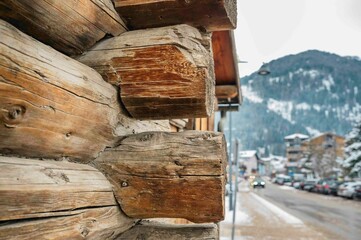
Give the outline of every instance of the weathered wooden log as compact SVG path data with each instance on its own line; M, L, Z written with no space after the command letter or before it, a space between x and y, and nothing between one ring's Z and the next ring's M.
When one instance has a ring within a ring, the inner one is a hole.
M180 225L162 224L150 222L143 221L120 235L116 240L137 240L141 239L154 240L163 240L161 239L174 240L219 240L219 232L217 224L192 224Z
M124 216L122 216L118 206L113 206L109 207L104 207L85 209L76 210L69 212L68 216L61 216L52 218L24 220L23 221L11 223L11 222L4 223L0 225L0 239L22 240L45 239L59 240L68 239L92 239L96 240L101 239L116 239L117 236L132 226L132 224L124 225Z
M116 10L127 22L130 29L140 29L145 28L166 26L184 23L200 28L204 28L209 31L223 30L227 30L236 28L237 14L237 0L198 0L194 1L190 0L175 1L163 0L114 0Z
M117 93L114 87L104 81L96 71L62 54L24 34L6 22L0 20L0 149L0 153L33 157L57 158L64 157L86 161L90 160L106 147L112 145L114 138L114 130L117 124L118 105L117 100Z
M213 57L211 51L211 40L209 34L202 34L196 29L187 25L178 25L176 26L127 32L117 37L103 41L82 56L78 60L97 70L105 80L120 87L121 99L129 113L136 119L160 119L205 117L210 115L213 111L214 99L214 74Z
M126 31L126 26L115 11L111 0L68 0L64 1L28 0L24 1L12 0L4 0L0 2L0 18L9 22L24 32L66 54L71 55L76 55L81 53L91 47L98 41L108 35L116 36Z
M128 216L136 218L184 218L194 222L215 222L224 219L224 193L226 154L224 135L219 133L192 131L187 131L179 133L149 132L124 137L115 148L105 150L93 163L99 170L103 172L114 187L115 195L122 209Z
M134 221L123 214L113 196L112 187L103 174L91 166L73 163L57 161L45 161L4 157L0 155L0 222L0 239L84 239L107 239L114 238L132 226Z

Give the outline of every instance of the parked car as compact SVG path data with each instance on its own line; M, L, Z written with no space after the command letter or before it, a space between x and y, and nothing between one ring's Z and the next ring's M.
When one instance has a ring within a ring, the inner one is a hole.
M353 197L355 199L361 199L361 185L358 185L355 189L355 193Z
M306 180L303 185L303 190L311 192L314 191L315 185L317 181L316 179L308 179L310 180Z
M324 190L323 190L325 182L327 182L323 179L321 179L317 181L314 187L314 190L312 191L319 193L323 193Z
M340 185L344 183L344 181L335 181L337 180L329 182L329 194L334 195L336 196L337 194L338 189Z
M299 188L300 190L304 190L304 187L306 180L302 180L301 182L300 180Z
M276 183L280 185L284 185L284 184L286 185L291 183L292 181L291 177L289 176L284 175L280 176L277 176L276 179Z
M261 178L255 178L252 183L253 188L262 187L260 188L265 188L265 181Z
M297 181L296 182L292 182L294 183L292 184L295 189L300 189L300 183L302 182Z
M341 184L338 189L337 194L340 196L348 198L356 198L356 188L360 188L358 187L361 186L361 182L348 182Z

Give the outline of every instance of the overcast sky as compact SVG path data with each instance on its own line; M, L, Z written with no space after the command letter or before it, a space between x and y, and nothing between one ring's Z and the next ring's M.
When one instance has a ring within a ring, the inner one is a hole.
M357 56L361 57L361 0L238 0L238 26L235 32L235 36L238 58L249 63L239 63L240 76L242 77L255 71L261 66L262 62L267 62L289 54L294 54L311 49L316 49L333 53L343 56Z

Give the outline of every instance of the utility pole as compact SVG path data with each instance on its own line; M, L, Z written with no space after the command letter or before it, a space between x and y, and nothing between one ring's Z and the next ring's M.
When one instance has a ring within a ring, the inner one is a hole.
M240 140L236 139L235 144L235 149L234 160L236 165L235 178L234 186L235 186L234 196L232 200L233 200L233 210L232 229L232 240L234 240L235 230L235 222L237 207L236 209L238 187L238 183L239 167L238 153L239 151L239 141Z
M232 167L233 169L232 162L232 144L233 146L232 137L232 111L230 111L229 114L229 153L228 157L229 175L229 184L230 188L229 201L229 209L230 211L233 210L233 194L232 177Z

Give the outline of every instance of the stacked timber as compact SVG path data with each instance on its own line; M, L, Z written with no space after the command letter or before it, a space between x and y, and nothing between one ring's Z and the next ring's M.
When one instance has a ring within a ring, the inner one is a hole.
M1 153L31 157L58 158L65 157L86 162L97 156L97 154L115 141L115 131L119 109L117 102L117 92L111 85L103 81L102 77L94 70L62 54L24 34L9 24L0 20L0 63L0 70L1 74L0 81L0 107L1 111L0 118L0 149Z
M161 223L138 221L147 218L184 218L196 223L218 222L224 218L226 144L222 133L191 131L171 133L168 119L203 117L211 115L214 109L215 78L210 31L235 28L235 0L175 1L114 1L115 7L111 0L29 1L4 0L0 4L0 239L218 239L219 232L216 224L169 225ZM184 122L174 121L179 128L184 128Z
M100 40L106 36L117 36L127 30L123 21L115 11L111 0L69 0L63 1L59 0L53 1L25 0L27 1L7 0L2 0L0 3L0 15L2 19L12 24L20 30L30 35L46 44L51 46L59 51L69 55L77 55L88 49Z
M114 198L111 185L103 175L96 169L90 166L62 161L43 161L0 156L1 179L0 184L0 222L4 222L0 226L0 239L112 239L131 227L135 221L122 213Z
M108 83L120 86L120 96L123 104L132 117L139 119L160 119L206 117L212 115L214 107L215 83L213 59L211 49L211 39L209 34L202 34L196 29L187 25L176 25L176 26L142 30L128 32L117 37L106 40L98 44L77 60L97 70Z
M187 131L179 133L149 132L126 136L121 139L118 146L104 151L93 163L96 168L103 172L114 186L115 195L122 209L128 216L136 218L184 218L194 222L216 222L224 219L225 168L226 162L226 149L223 134L219 133L194 131Z
M216 224L201 224L197 225L181 224L174 225L170 224L160 224L156 222L150 222L142 221L136 225L132 228L120 235L116 240L137 240L139 239L156 240L162 239L167 240L185 240L183 239L191 240L211 240L218 239L219 233L218 228Z
M116 10L126 21L130 29L140 29L173 25L185 23L198 28L205 29L208 31L214 31L227 30L236 28L237 15L236 6L236 0L182 0L178 1L160 0L114 0Z

